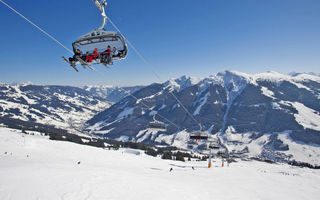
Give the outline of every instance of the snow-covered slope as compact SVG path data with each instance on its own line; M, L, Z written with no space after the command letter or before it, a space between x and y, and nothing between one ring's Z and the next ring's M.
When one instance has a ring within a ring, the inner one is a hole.
M48 140L47 138L39 136L22 135L16 131L0 128L0 200L27 200L44 199L49 200L64 199L68 200L127 199L133 200L150 199L156 200L161 199L175 200L180 199L196 200L203 199L218 199L223 200L240 199L253 199L257 200L268 199L315 200L320 196L320 171L303 168L293 167L288 165L270 164L253 161L240 161L236 163L231 163L230 167L221 167L221 160L214 160L212 169L206 168L207 163L194 161L188 162L170 161L148 156L141 151L126 149L121 149L117 151L107 150L66 142ZM192 165L196 170L191 170ZM170 167L174 170L169 172Z
M320 143L320 77L308 74L297 74L293 76L273 72L269 72L252 75L234 71L226 71L201 79L186 76L176 79L172 79L162 84L152 84L133 93L137 99L128 96L106 110L98 114L88 121L89 125L88 130L92 133L102 134L106 137L149 143L176 145L180 147L186 147L188 143L176 135L185 135L184 138L188 138L189 133L199 129L198 125L183 109L177 102L171 93L175 94L197 121L201 123L204 130L213 135L218 135L221 140L221 144L235 154L244 154L248 156L261 157L276 160L285 160L296 159L314 164L319 157L320 153L319 147ZM158 131L150 131L146 129L155 111L180 127L180 130L175 126L157 116L157 120L161 120L168 124L168 131L164 132ZM301 156L296 156L295 152L289 149L311 147ZM290 142L294 142L296 146ZM179 132L184 129L184 132Z

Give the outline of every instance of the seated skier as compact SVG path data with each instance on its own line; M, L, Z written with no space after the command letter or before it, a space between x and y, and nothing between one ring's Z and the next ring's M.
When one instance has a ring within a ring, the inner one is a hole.
M112 63L112 51L110 45L108 45L107 49L102 53L102 57L101 59L102 63L104 63L108 64Z
M99 57L98 49L96 47L91 55L87 55L86 58L86 62L87 62L91 63L93 59L95 59Z
M84 56L85 59L83 60L86 62L88 62L91 54L90 53L88 50Z
M77 49L73 57L69 57L69 61L72 65L73 64L80 59L81 59L82 53L79 49Z
M119 52L116 47L113 47L112 55L112 59L114 57L118 57L119 56Z

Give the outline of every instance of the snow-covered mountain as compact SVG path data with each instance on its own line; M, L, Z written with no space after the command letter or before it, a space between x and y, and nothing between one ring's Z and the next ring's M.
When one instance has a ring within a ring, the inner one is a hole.
M19 121L33 123L31 122L42 124L53 125L58 128L68 129L69 128L81 128L85 122L98 112L110 107L111 103L102 98L83 89L75 87L65 86L42 86L26 84L16 84L14 85L0 84L0 122L5 123L14 120L19 124Z
M126 96L127 96L129 92L130 94L142 88L144 86L140 86L122 87L113 86L103 85L92 85L88 86L83 86L82 88L91 93L94 95L97 95L105 99L110 102L117 102Z
M302 74L306 74L315 76L319 76L320 78L320 73L308 72L303 73L299 72L293 72L295 71L288 73L288 75L293 76L297 76Z
M161 84L152 84L137 91L133 94L138 100L130 96L123 99L109 108L95 116L88 121L90 133L100 134L115 139L149 143L156 143L172 145L186 148L189 133L199 129L198 125L184 110L177 102L170 92L174 93L196 120L202 124L203 129L214 136L219 136L222 145L232 154L244 154L251 157L261 157L275 160L279 159L286 160L292 159L314 163L319 162L320 156L320 77L308 74L297 74L293 76L270 72L253 75L232 71L225 71L216 75L201 79L185 76L178 79L173 79ZM168 131L164 132L146 129L155 111L178 126L180 130L175 126L157 115L157 119L168 124Z

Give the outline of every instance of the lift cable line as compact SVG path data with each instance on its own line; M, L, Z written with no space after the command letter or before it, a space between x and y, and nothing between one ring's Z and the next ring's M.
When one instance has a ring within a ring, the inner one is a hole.
M170 120L160 114L159 115L157 111L156 115L157 115L174 126L179 130L181 130L181 127L180 127L176 124ZM132 97L137 101L140 100L135 96L131 93L131 92L120 87L118 89ZM153 108L147 105L142 101L140 101L141 104L148 109L152 111L153 111ZM96 72L102 76L106 76L103 73L96 69L95 70Z
M2 0L0 0L1 4L2 2L3 4L14 12L28 22L39 30L50 38L69 52L73 54L73 51L69 49L69 48L64 45L54 37L38 26L34 23L19 12L6 3Z
M50 34L43 29L41 28L33 22L19 12L9 5L2 0L0 0L1 4L2 3L11 10L25 20L37 29L54 41L56 43L62 47L69 52L69 53L74 54L74 52L63 44L58 40ZM87 66L91 69L94 70L96 69L91 66Z
M210 142L208 141L209 135L207 132L203 132L202 124L198 122L195 118L182 103L178 98L173 92L169 90L169 92L175 99L178 103L190 117L198 125L200 129L197 131L193 131L190 135L189 141L190 140L194 140L194 139L198 140L198 138L205 140L207 145L210 150L209 156L208 167L210 168L212 165L211 160L212 154L210 146ZM120 30L107 15L103 15L103 20L107 19L113 27L117 30L120 35L126 42L134 51L143 62L152 72L157 78L160 82L164 82L162 80L154 68L142 55L135 47L124 35ZM154 118L154 122L155 120L155 116L157 113L153 116ZM97 1L99 0L95 0L95 4ZM159 116L163 118L163 117L158 114ZM218 140L220 141L219 137ZM105 0L102 1L105 2Z
M111 24L119 33L127 42L129 45L135 52L139 57L145 64L153 73L158 79L161 82L163 82L159 75L158 74L152 66L142 55L135 47L122 33L117 26L113 23L111 19L107 16L108 21L111 23ZM169 91L169 92L176 100L179 104L191 118L192 119L199 125L200 129L201 132L202 130L202 126L188 110L177 97L172 91Z
M33 22L19 12L9 5L2 0L0 0L1 3L3 4L22 18L28 22L33 26L46 35L55 42L69 52L73 54L74 52L64 45L58 40L50 34L41 28ZM136 53L140 58L153 72L160 82L162 82L159 75L157 74L153 68L144 58L134 46L130 42L120 31L117 27L111 20L110 18L106 16L106 17L111 24L128 43L130 46ZM197 121L192 115L184 106L174 94L170 91L170 92L180 105L182 106L186 113L188 113L195 122L200 126L200 131L202 128L201 124L197 122ZM181 129L180 127L163 116L157 113L158 116L164 119L179 129ZM124 91L131 96L137 100L139 99L133 95L129 92L121 88ZM148 106L142 102L143 105L149 109L153 110ZM100 72L95 69L93 67L94 71L98 72Z
M69 52L73 54L73 51L69 49L69 48L64 45L54 37L41 28L16 10L2 0L0 0L1 4L2 3L11 10L28 22L39 30L50 38ZM163 116L157 113L157 115L168 122L174 126L179 129L181 129L179 126ZM123 91L134 98L134 99L138 100L138 98L136 97L128 91L122 88L118 88ZM141 103L142 105L150 110L154 110L152 108L148 106L144 103L141 100ZM104 76L101 72L95 69L93 70L97 72L101 75Z
M154 69L147 61L142 55L135 47L122 33L119 29L108 16L106 16L108 21L109 21L111 25L115 28L122 37L126 40L129 45L134 51L138 56L145 64L145 65L149 67L149 68L158 79L161 83L162 82L160 77L156 72Z
M158 79L161 83L162 81L160 77L152 66L146 60L142 55L135 47L121 32L118 28L106 14L105 16L104 9L102 11L96 3L98 2L103 6L107 5L106 4L104 0L102 1L102 5L100 1L96 0L94 3L96 4L102 13L103 19L103 25L105 25L106 19L110 22L112 26L116 29L122 38L126 41L139 57ZM56 43L72 54L74 53L74 52L64 45L54 37L27 18L2 0L0 0L0 2L29 23L33 26L51 39ZM202 133L202 126L195 118L186 108L172 91L169 90L169 92L176 100L181 106L188 115L199 125L200 129L199 131L195 131L194 133L190 133L197 135ZM157 115L163 119L167 121L176 127L181 131L180 127L160 114L156 113L155 115ZM133 95L129 92L121 88L126 93L133 97L134 99L139 100L138 98ZM210 168L211 166L211 150L210 150L208 167ZM150 107L141 101L142 105L149 109L149 110L153 110L154 109ZM102 75L105 75L100 72L89 65L88 66L88 67ZM82 63L84 62L81 58L80 61Z
M160 114L156 113L156 115L157 115L171 124L180 130L182 129L176 124ZM124 88L118 88L123 91L129 95L131 96L138 101L139 99L132 94L128 91L123 89ZM141 101L141 104L150 110L154 110L152 108Z

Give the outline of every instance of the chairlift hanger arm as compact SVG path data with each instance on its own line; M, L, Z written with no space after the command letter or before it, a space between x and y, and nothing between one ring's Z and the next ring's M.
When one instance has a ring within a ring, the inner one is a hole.
M153 121L156 121L155 116L157 114L154 114L153 117Z
M94 3L98 8L101 12L102 18L103 16L103 21L101 26L98 29L102 30L105 26L107 17L105 13L105 7L107 6L107 2L104 0L95 0L95 1L93 0Z
M199 127L200 127L200 131L204 130L203 129L201 123L198 123Z

